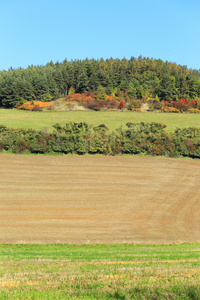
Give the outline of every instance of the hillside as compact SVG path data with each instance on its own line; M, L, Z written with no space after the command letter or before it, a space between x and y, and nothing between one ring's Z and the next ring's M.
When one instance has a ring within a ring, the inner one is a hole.
M165 62L151 58L144 58L140 56L137 59L133 57L129 60L125 59L99 59L101 60L90 59L69 61L65 60L60 63L55 63L51 62L44 66L30 66L26 69L9 69L9 71L0 71L0 106L8 108L21 104L27 101L36 100L48 101L75 93L81 94L89 91L94 92L98 99L104 99L105 95L109 95L118 100L122 99L127 102L132 98L145 100L150 99L157 102L162 100L173 101L183 98L190 101L193 99L199 100L200 94L200 71L189 69L185 66L181 66L167 61Z

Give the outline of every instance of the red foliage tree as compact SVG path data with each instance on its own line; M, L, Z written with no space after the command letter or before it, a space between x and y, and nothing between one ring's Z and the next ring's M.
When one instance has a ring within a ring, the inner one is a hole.
M119 102L121 103L117 106L121 109L125 108L124 107L124 102L122 101Z

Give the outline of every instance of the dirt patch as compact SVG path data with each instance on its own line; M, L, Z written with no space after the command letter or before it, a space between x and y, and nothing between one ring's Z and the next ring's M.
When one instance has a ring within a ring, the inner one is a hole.
M76 102L67 102L66 103L65 98L62 98L54 101L52 101L53 106L54 104L54 111L86 111L87 109L83 106Z
M141 112L145 112L149 110L149 106L148 103L143 103L141 107Z
M79 157L61 156L63 157L41 156L9 155L1 154L0 159L1 172L0 183L0 243L109 243L124 242L128 243L149 242L159 243L184 242L193 242L200 241L200 162L191 160L160 158L120 157L101 157L95 156Z

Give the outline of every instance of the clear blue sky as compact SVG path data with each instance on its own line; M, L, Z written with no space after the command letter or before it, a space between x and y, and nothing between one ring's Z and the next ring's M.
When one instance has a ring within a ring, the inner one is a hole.
M90 58L126 58L142 56L157 59L167 60L181 65L185 65L189 68L200 69L200 0L194 0L90 0L0 0L0 70L6 70L10 67L16 68L20 67L25 68L29 65L44 65L51 60L54 62L58 61L62 62L65 58L69 60Z

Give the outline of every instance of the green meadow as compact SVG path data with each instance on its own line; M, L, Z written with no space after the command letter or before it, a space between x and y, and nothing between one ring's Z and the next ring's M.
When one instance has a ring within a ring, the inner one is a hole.
M121 126L125 126L127 122L132 122L136 123L141 122L161 122L167 125L166 131L170 132L174 131L178 127L200 127L200 115L196 114L180 113L176 114L153 112L138 113L127 111L122 112L120 111L47 111L39 112L25 111L14 109L0 109L0 124L5 125L8 127L21 128L32 128L37 130L47 128L49 131L53 131L52 125L56 123L64 124L70 122L86 122L95 126L100 124L104 124L108 126L111 131L115 130Z
M83 245L67 245L63 244L41 245L32 244L22 245L0 245L0 299L200 299L200 243L193 244L175 244L165 245L141 244Z

